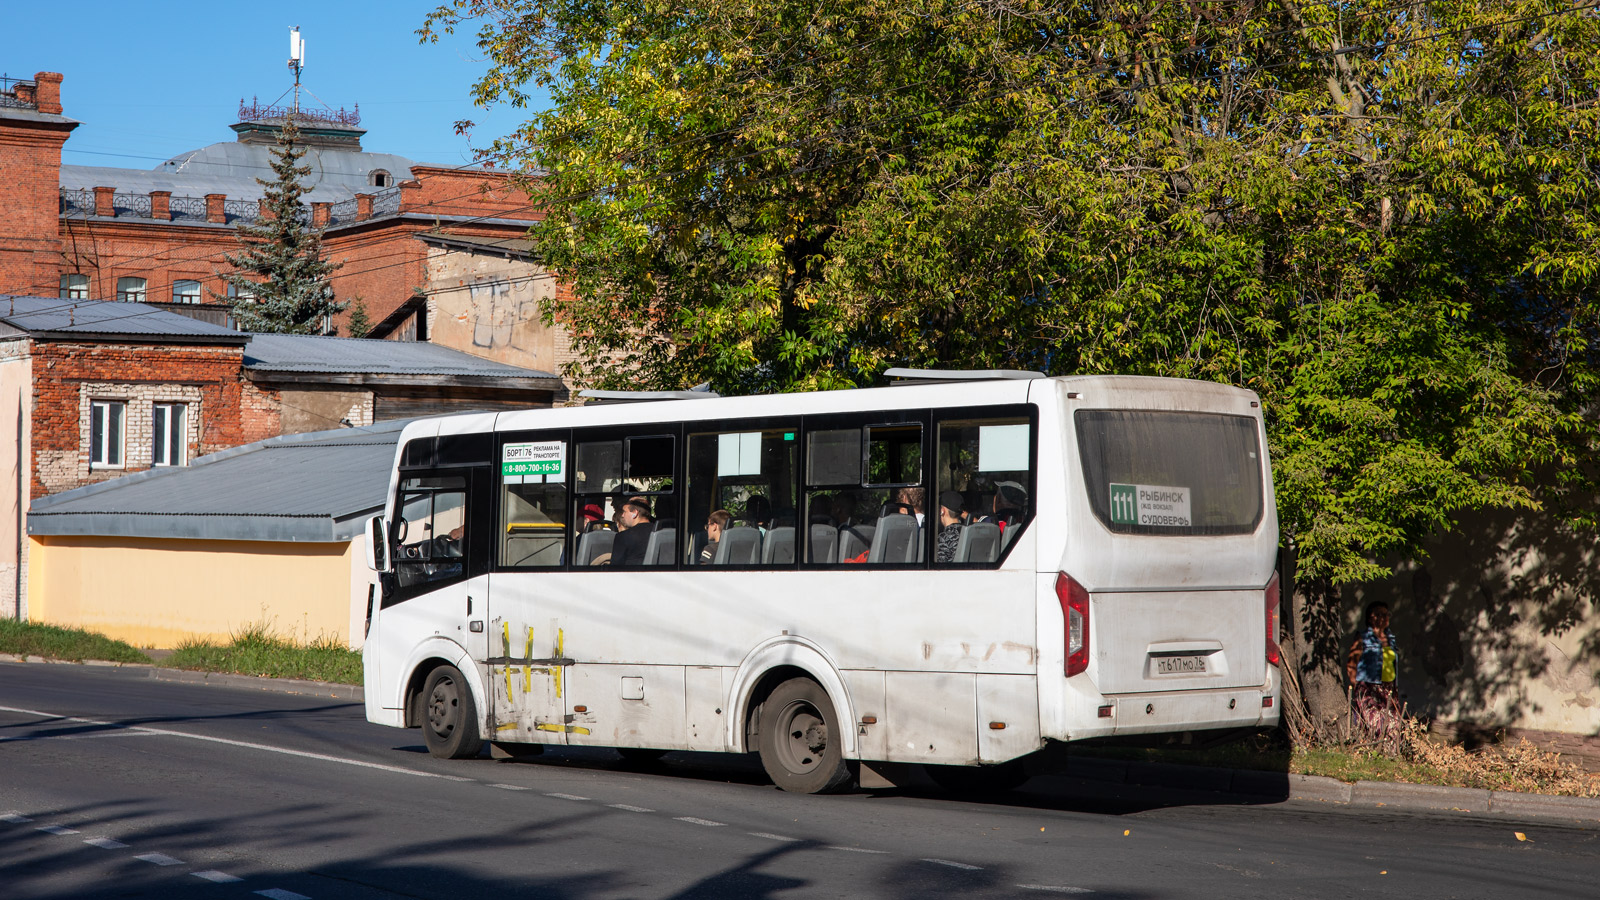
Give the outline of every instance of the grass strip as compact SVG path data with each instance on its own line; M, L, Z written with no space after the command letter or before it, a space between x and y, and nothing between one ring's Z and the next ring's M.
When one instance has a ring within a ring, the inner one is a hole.
M185 642L159 665L175 668L355 685L361 684L363 676L361 655L335 639L321 638L304 645L276 636L263 626L253 626L233 635L229 643L219 644L206 641Z
M94 632L33 622L21 622L10 619L0 619L0 652L25 657L35 657L70 661L99 660L128 663L150 663L151 659L135 647Z

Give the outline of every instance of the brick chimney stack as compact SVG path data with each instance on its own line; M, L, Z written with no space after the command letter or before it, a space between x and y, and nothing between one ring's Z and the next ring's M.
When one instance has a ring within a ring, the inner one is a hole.
M61 100L61 83L63 79L63 74L51 72L40 72L35 75L37 108L39 112L54 115L60 115L64 112Z

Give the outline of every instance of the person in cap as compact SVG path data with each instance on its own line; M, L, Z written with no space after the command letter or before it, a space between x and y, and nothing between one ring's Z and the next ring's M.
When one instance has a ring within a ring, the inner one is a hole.
M939 512L940 530L938 534L935 555L935 563L947 563L954 560L963 526L964 499L960 493L954 490L946 490L939 495Z
M618 521L622 530L614 540L610 565L615 566L644 565L650 534L654 528L648 498L641 496L630 496L622 505Z
M583 506L580 511L580 534L608 527L603 510L597 503L590 503Z
M1018 523L1024 516L1024 512L1027 502L1027 493L1022 485L1013 481L999 481L995 483L996 490L993 501L993 514L981 520L999 524L1003 534L1006 527Z

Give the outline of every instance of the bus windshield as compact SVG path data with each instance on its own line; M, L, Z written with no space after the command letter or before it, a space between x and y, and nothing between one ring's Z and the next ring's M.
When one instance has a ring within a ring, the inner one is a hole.
M1255 419L1246 416L1141 410L1078 410L1075 417L1084 477L1095 516L1111 531L1125 534L1182 535L1231 535L1252 533L1261 520L1263 508L1262 462Z

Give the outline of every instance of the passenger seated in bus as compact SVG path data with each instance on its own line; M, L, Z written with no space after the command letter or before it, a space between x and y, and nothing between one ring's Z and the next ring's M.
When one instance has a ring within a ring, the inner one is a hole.
M841 492L834 495L831 499L831 511L834 523L837 527L844 528L859 523L854 520L854 499L846 492Z
M606 520L602 508L597 504L591 503L583 506L580 512L580 519L578 533L581 534L596 530L611 530L611 523Z
M747 502L744 523L757 528L764 534L769 529L771 518L771 503L765 496L758 494L751 496Z
M622 531L616 536L609 565L616 566L643 565L650 534L655 526L650 511L648 498L641 496L632 496L622 503L618 521Z
M898 491L896 499L907 508L907 513L915 515L920 527L925 525L926 500L926 489L919 486L902 488Z
M963 527L962 516L964 509L964 499L960 493L953 490L946 490L939 495L939 512L940 530L937 537L935 563L948 563L954 560Z
M1027 499L1026 491L1018 482L1008 481L996 482L996 492L993 499L993 514L979 520L998 524L1003 534L1007 526L1019 522L1024 516Z
M710 513L706 524L707 544L701 551L699 555L699 565L709 565L714 558L723 530L727 528L732 521L732 515L727 510L719 509Z

